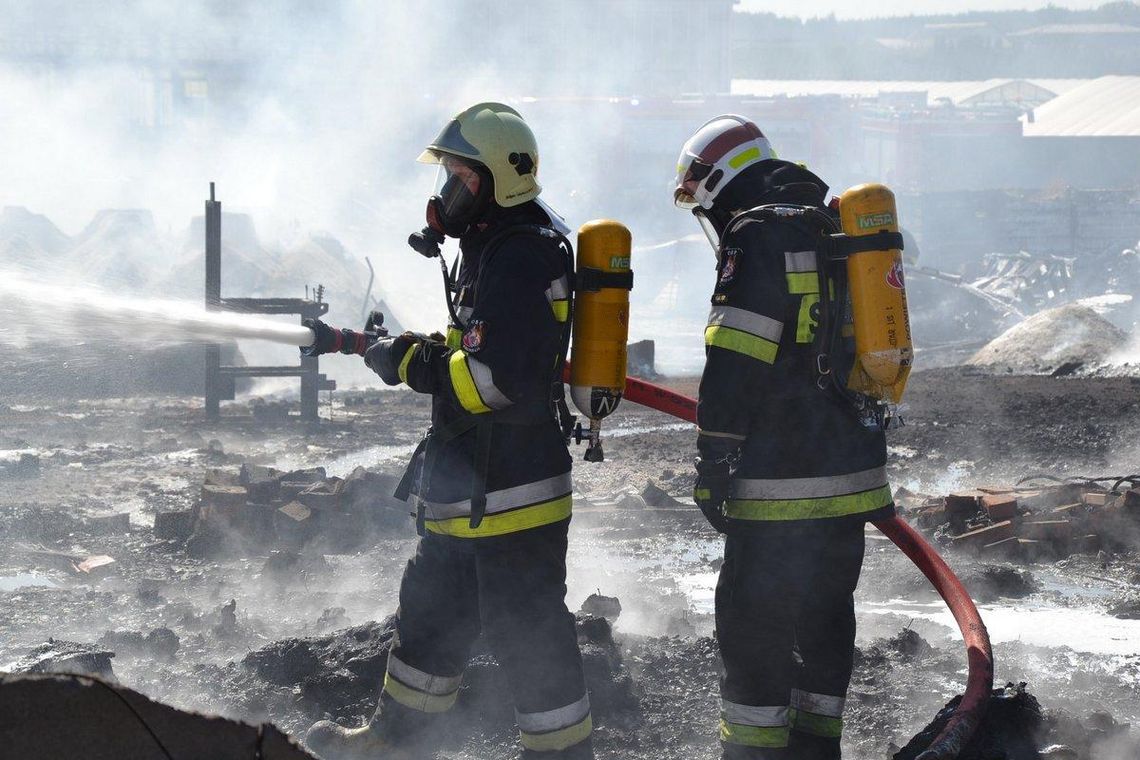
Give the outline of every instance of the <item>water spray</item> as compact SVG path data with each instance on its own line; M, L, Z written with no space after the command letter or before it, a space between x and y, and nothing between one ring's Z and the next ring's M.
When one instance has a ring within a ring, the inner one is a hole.
M19 330L32 331L38 336L58 334L72 339L95 338L117 338L127 341L137 341L141 338L153 342L212 341L235 339L262 340L285 345L303 347L312 345L315 339L314 330L302 325L285 323L263 317L232 312L208 311L201 305L186 301L124 296L92 287L58 284L10 272L0 274L0 313L6 322L0 343L20 345Z

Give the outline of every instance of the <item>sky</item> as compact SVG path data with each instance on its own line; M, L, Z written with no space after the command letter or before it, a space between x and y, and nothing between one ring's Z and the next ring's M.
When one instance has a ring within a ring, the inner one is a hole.
M771 12L781 15L805 18L825 16L833 13L840 18L861 18L887 16L956 13L985 10L990 11L1028 9L1039 9L1051 5L1075 9L1091 9L1102 5L1108 0L1010 0L874 0L870 3L865 0L740 0L740 10Z

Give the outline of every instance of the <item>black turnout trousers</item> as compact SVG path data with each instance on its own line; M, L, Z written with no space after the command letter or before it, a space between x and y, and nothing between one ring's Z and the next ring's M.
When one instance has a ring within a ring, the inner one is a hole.
M731 533L726 540L724 560L716 591L716 630L725 670L720 689L728 710L757 706L778 716L782 708L788 710L782 741L778 721L754 721L774 728L757 730L746 744L725 742L723 757L774 760L839 760L842 706L851 677L856 627L853 594L859 579L864 553L864 521L855 517L806 521L758 523Z
M389 662L389 676L402 674L393 670L393 658L419 672L438 676L437 683L462 676L473 642L483 633L493 654L505 672L512 691L523 740L527 746L526 716L558 716L573 734L574 746L535 753L540 758L592 758L589 739L589 709L574 619L565 604L566 554L569 519L560 522L499 537L467 540L427 533L420 541L415 555L407 564L400 588L397 631ZM429 733L434 711L413 710L393 697L387 684L375 717L397 744L419 740Z

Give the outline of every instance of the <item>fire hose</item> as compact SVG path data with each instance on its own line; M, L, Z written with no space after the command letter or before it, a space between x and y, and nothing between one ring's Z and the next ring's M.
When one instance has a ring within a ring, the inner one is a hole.
M961 631L967 650L968 672L966 689L959 703L941 731L931 744L916 760L955 760L977 730L984 715L993 686L993 655L988 633L975 604L961 582L933 547L915 530L898 516L872 522L887 537L911 560L931 583L947 605ZM698 421L696 400L655 384L631 377L626 380L625 399L694 424ZM347 353L360 353L382 333L383 316L377 313L370 317L366 332L339 331L336 349ZM570 366L568 361L563 370L563 380L569 382ZM317 337L314 331L313 346Z
M938 553L914 528L896 515L873 523L884 534L918 567L945 601L961 631L967 650L968 668L967 685L962 699L942 730L927 749L916 760L952 760L958 756L974 734L984 715L993 684L993 655L988 633L975 604L961 582ZM696 424L696 400L654 384L630 377L626 383L624 399Z

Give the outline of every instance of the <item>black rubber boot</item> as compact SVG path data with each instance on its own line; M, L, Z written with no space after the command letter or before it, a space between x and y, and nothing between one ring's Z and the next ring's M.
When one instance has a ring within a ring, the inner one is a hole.
M402 749L393 747L381 734L376 723L371 723L359 728L346 728L331 721L321 721L314 724L307 732L304 742L307 748L323 760L413 760L417 755Z
M591 738L587 739L566 749L558 751L540 752L524 749L521 760L594 760L595 756L593 751Z

